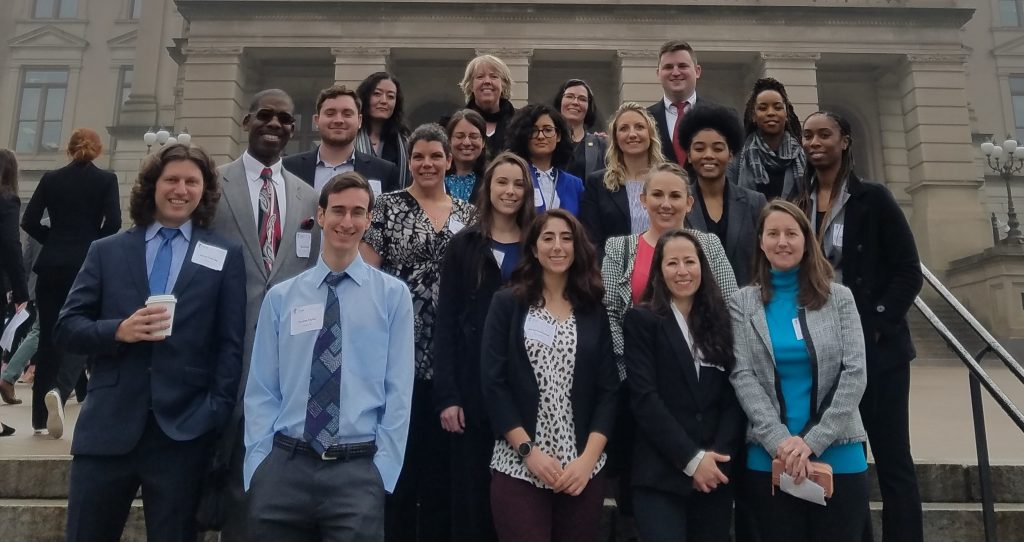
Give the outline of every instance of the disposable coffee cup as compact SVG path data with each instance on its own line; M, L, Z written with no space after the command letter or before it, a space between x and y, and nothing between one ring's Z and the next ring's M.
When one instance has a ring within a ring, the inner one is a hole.
M165 307L170 318L169 324L166 329L153 332L153 336L170 336L172 333L173 322L176 303L176 299L174 295L166 294L168 295L160 295L150 296L146 301L146 306L150 307L154 306Z

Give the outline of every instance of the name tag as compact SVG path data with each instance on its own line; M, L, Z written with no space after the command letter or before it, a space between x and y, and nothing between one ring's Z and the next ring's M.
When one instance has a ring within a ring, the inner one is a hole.
M297 307L292 309L290 321L290 334L295 335L311 331L320 330L323 325L325 305L322 303Z
M504 252L496 249L492 249L492 253L496 261L499 268L503 265L503 261L505 256Z
M382 195L382 184L380 180L374 179L369 179L368 182L372 190L375 197Z
M310 256L311 246L311 232L305 231L300 231L296 233L296 256L300 258L307 258Z
M450 216L448 224L449 230L454 234L455 234L462 230L466 226L462 222L453 216Z
M793 318L792 323L794 330L796 339L802 341L804 340L800 323L799 318Z
M524 334L525 338L535 340L549 347L553 346L556 330L555 324L550 323L531 315L527 317L524 326Z
M843 247L844 224L834 224L832 227L832 244L836 247Z
M202 242L197 242L191 260L194 263L216 271L221 271L225 261L227 253L226 249L206 244Z

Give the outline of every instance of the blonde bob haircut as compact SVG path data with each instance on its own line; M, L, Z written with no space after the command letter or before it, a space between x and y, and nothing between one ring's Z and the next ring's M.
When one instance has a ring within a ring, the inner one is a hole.
M635 102L624 102L617 109L608 125L609 143L606 153L606 168L603 181L605 187L612 192L618 191L627 182L624 161L624 155L618 143L617 134L617 125L620 117L627 112L635 112L643 118L649 133L650 144L647 153L647 164L649 169L666 162L662 154L662 144L659 136L656 122L643 105ZM684 180L689 177L684 175Z
M489 54L484 54L476 57L467 64L463 79L459 85L467 101L472 97L472 83L476 73L482 69L490 68L497 72L502 82L501 98L508 100L511 99L511 89L513 82L510 69L500 58Z

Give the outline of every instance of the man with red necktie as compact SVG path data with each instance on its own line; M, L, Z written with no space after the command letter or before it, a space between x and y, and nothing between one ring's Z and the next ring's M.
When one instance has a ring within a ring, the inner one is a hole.
M685 161L686 152L678 145L677 138L680 122L687 112L698 106L710 105L711 102L697 95L696 87L702 71L692 47L686 41L674 40L665 43L660 49L657 73L664 92L663 99L649 107L648 111L656 120L663 153L666 160L682 165Z

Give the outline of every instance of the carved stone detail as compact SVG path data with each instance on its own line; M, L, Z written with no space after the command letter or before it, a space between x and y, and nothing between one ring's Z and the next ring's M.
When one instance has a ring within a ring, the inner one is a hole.
M183 54L187 57L202 56L240 56L244 50L244 46L230 46L210 47L186 46L181 49Z
M355 46L351 47L335 47L331 48L331 54L336 57L340 56L357 57L386 57L390 55L391 49L384 47L370 47Z
M496 56L503 59L508 58L532 58L534 51L532 48L502 48L477 48L475 51L476 56L488 54Z
M926 54L906 54L905 59L908 63L915 64L963 64L967 62L968 55L964 53L950 53L946 54L940 53L930 53Z

